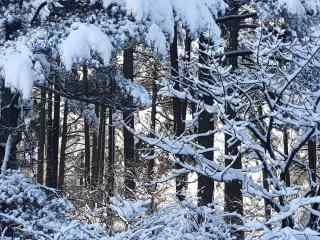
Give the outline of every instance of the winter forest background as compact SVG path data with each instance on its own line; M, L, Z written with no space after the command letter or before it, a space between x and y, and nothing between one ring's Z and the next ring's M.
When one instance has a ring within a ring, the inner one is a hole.
M320 239L320 181L317 168L319 164L320 104L320 0L59 0L0 0L0 239L73 240L101 239L106 240L211 240L246 239L269 240Z

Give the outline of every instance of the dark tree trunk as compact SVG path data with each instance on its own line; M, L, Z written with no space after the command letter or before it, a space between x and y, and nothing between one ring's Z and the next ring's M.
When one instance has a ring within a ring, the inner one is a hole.
M152 132L155 132L156 130L156 123L157 99L158 91L156 81L158 78L158 70L155 63L155 65L154 68L152 86L152 98L151 117L151 128ZM154 157L153 157L155 153L154 150L154 146L151 146L152 149L150 154L152 157L152 159L148 160L148 177L149 181L152 181L153 180L154 170L155 160L154 162Z
M317 172L317 144L316 140L313 139L308 141L308 159L310 172L311 176L310 175L311 189L311 195L314 196L320 196L320 188L317 182L317 175L316 170ZM319 231L320 229L319 224L320 226L320 220L318 216L314 214L311 213L310 219L309 222L309 227L314 230ZM319 211L319 204L312 204L312 209L316 211Z
M103 106L101 106L100 111L100 121L99 130L99 142L98 146L99 150L98 149L99 157L99 183L101 184L103 183L104 175L104 170L105 152L105 134L106 116L106 108Z
M203 175L198 175L198 206L205 206L212 203L214 198L214 181L208 177ZM204 109L199 116L198 127L198 133L201 134L206 133L214 129L214 122L213 115L209 113ZM201 33L199 44L199 64L204 65L208 64L209 57L206 52L208 49L208 39ZM214 135L208 135L199 137L198 141L199 145L200 145L207 149L212 149L214 146ZM201 68L199 70L199 81L207 81L210 77L208 70ZM212 162L214 159L214 154L213 150L208 150L204 153L204 157ZM213 101L212 96L203 96L202 101L208 105L212 105Z
M47 147L46 152L47 150L46 167L46 186L55 188L57 185L57 181L54 176L57 176L54 159L53 158L54 154L53 151L54 147L53 146L54 142L53 137L53 117L52 119L53 111L53 95L52 91L48 91L47 104L48 102L47 115Z
M115 129L113 125L113 110L111 107L109 110L109 116L108 141L108 175L107 184L108 194L109 198L113 196L114 196L115 175L114 171L115 171L114 165L115 163Z
M174 89L178 91L180 90L179 68L178 45L178 35L177 24L175 24L174 34L174 38L171 44L170 49L171 71L171 76L174 83ZM183 115L184 101L174 96L173 101L173 106L174 126L175 136L178 137L182 135L185 129L185 123L183 120ZM181 175L176 178L176 197L181 201L185 200L186 182L186 175ZM181 155L177 154L176 157L181 161L185 160ZM180 171L181 167L179 164L176 164L176 169Z
M84 120L84 131L85 143L85 147L84 172L84 176L85 186L87 186L88 187L91 183L90 173L91 153L91 148L90 143L91 145L90 136L90 127L88 122L86 118ZM86 90L86 95L88 98L88 94L87 91L89 87L88 74L88 70L86 65L84 65L83 68L83 79Z
M134 138L133 134L124 127L123 131L124 141L124 151L125 173L125 184L126 192L128 197L133 197L133 192L136 188L135 177L135 170L136 166L135 155L135 147ZM133 81L134 69L134 51L132 47L124 50L123 70L124 76L128 79ZM134 116L132 111L126 110L123 114L123 118L128 127L134 129Z
M68 139L67 132L68 134L68 115L69 111L68 106L68 100L65 101L65 102L63 118L63 123L62 130L60 154L59 169L58 188L62 190L64 185L65 173L66 152L67 141Z
M316 140L309 140L308 143L308 155L309 167L311 175L310 177L311 177L312 184L314 187L317 183L317 172L316 174L317 168L317 147Z
M41 88L41 98L40 107L39 120L40 124L39 129L39 134L38 153L38 158L37 175L37 179L38 183L43 184L44 180L44 167L45 151L45 147L46 127L46 93L45 89Z
M18 127L19 114L21 110L19 106L19 94L13 92L8 88L1 88L1 107L0 112L1 110L0 123L0 167L1 169L2 164L5 154L6 143L10 134L13 138L13 143L11 147L10 157L6 167L9 169L18 169L18 163L16 157L16 148L19 141L19 135L16 128Z
M284 128L283 132L283 136L284 152L285 156L288 157L289 153L289 142L288 129ZM284 179L281 180L285 181L287 187L288 186L289 188L290 184L290 173L289 171L285 174L284 175Z
M264 167L262 170L263 183L263 187L265 190L265 191L269 192L270 188L268 178L269 176L266 169ZM266 199L264 199L264 205L265 217L268 221L271 217L271 207L270 200ZM263 121L261 125L259 125L260 134L265 135L265 131L264 129L265 125ZM262 107L260 104L258 107L258 113L260 119L263 115L263 112Z
M92 150L92 159L91 164L92 162L91 175L91 184L94 188L95 187L98 185L99 179L99 163L98 144L98 130L99 129L95 128L93 130ZM95 110L97 119L99 118L99 109L97 105Z
M58 184L58 165L59 143L60 119L60 95L57 93L53 94L49 92L48 103L48 125L47 123L48 128L47 161L47 167L46 184L48 187L57 188ZM58 84L59 83L55 82L55 89L58 93L59 89ZM53 112L53 120L52 117L52 110ZM57 76L55 80L57 81Z
M52 134L53 142L53 146L52 171L52 178L56 180L54 184L57 189L58 185L58 176L59 156L59 147L60 127L60 108L61 98L59 94L58 93L60 89L59 86L59 82L56 82L54 88L55 86L54 103L54 107L53 126L52 130L53 132L53 136ZM56 81L58 81L58 78L56 78Z
M289 142L288 129L285 128L283 131L283 139L284 149L284 153L287 160L289 153ZM285 182L286 186L289 187L290 185L290 174L289 169L288 171L281 175L281 180ZM282 221L282 226L283 228L289 226L289 227L293 227L293 220L290 216ZM284 200L285 200L282 196L279 200L282 205L284 204Z
M242 182L233 180L235 181L225 182L225 212L235 212L243 216L243 205L242 186ZM241 169L242 165L241 156L238 150L241 144L238 140L232 139L232 136L227 133L225 135L225 167L229 166L235 169ZM234 51L238 50L239 44L238 38L239 36L239 21L231 21L229 27L229 33L230 33L228 51ZM226 114L229 120L236 119L236 113L231 104L232 103L226 102ZM233 70L238 68L238 55L232 55L227 59L229 65L231 65ZM238 1L234 1L232 8L230 12L231 15L238 15L240 6ZM227 219L230 223L235 224L241 224L241 220L237 217L231 217ZM238 239L244 239L244 232L238 232L233 235ZM232 95L233 91L232 89L227 89L227 96Z
M84 123L84 127L85 143L85 167L84 172L85 186L89 186L91 182L90 179L90 154L90 129L89 125L85 119Z

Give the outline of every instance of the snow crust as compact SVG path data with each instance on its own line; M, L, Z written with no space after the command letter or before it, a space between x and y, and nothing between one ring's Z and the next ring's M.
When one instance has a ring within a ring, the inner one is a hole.
M32 60L32 53L28 47L23 44L19 44L16 48L10 47L5 51L3 56L0 59L0 69L2 69L1 74L5 81L5 85L8 87L14 88L21 91L23 98L27 99L31 97L32 90L33 84L35 77Z
M167 47L167 41L165 36L161 29L160 29L158 25L154 24L152 24L149 28L146 38L146 43L153 48L153 49L158 55L163 56L168 52Z
M104 65L109 64L111 58L112 50L112 46L111 42L109 38L106 34L101 31L101 29L94 25L80 23L76 23L72 25L73 30L72 30L67 38L62 42L61 47L61 53L63 61L67 70L71 70L73 63L82 63L86 61L91 59L94 53L98 54L103 61Z
M306 13L306 11L303 5L300 0L279 0L279 4L278 2L280 8L285 8L289 15L291 15L296 16L302 18L300 17L305 17Z

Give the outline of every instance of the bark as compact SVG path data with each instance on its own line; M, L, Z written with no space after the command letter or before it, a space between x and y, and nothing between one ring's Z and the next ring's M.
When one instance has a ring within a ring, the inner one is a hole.
M109 198L113 196L114 196L115 172L114 174L115 168L114 170L115 158L115 129L113 125L113 110L111 107L109 110L109 116L108 141L108 179L107 184L108 194Z
M320 196L320 187L318 186L317 179L317 172L316 174L317 168L317 144L316 140L312 139L308 141L308 155L309 169L311 176L310 175L311 185L311 195L314 196ZM309 222L309 227L314 230L318 231L320 230L319 226L320 220L318 216L314 214L311 214ZM319 204L313 204L312 207L313 210L319 211Z
M59 156L59 147L60 127L60 115L61 105L60 107L61 102L61 98L59 94L57 92L59 92L60 88L59 87L59 82L56 82L54 87L55 87L56 94L55 92L54 97L54 107L53 126L52 130L53 132L53 136L52 134L53 140L53 150L52 167L53 165L52 172L52 177L55 181L55 187L58 187L58 176ZM59 81L57 77L56 81Z
M212 203L214 198L214 181L208 177L203 175L198 175L198 206L205 206ZM214 124L213 115L209 113L204 109L199 116L198 127L198 133L200 134L205 133L209 131L214 129ZM208 40L203 34L200 36L199 47L199 64L204 65L208 64L208 56L206 52L208 44ZM207 149L212 149L214 146L214 136L212 135L205 136L199 137L198 141L199 145L200 145ZM199 70L199 81L207 81L209 76L209 72L205 69L201 68ZM209 150L204 153L204 157L211 161L215 160L214 159L214 152L211 150ZM212 105L213 101L211 96L203 96L202 100L205 104Z
M65 102L63 118L63 122L61 138L60 158L59 165L59 173L58 184L58 188L62 190L64 185L65 173L66 152L66 149L68 137L67 135L68 131L68 115L69 111L68 106L68 100L65 101Z
M99 163L98 144L98 129L96 128L93 129L92 150L92 157L91 164L92 162L91 173L91 184L94 188L95 187L98 185L99 177ZM99 118L99 110L97 105L95 110L97 119Z
M91 182L90 179L90 154L91 156L90 149L90 130L89 125L86 120L84 123L84 127L85 143L85 167L84 172L85 186L89 186Z
M5 147L5 153L3 159L3 161L1 167L1 171L2 173L6 171L8 167L8 164L10 160L10 156L12 151L11 149L12 149L14 143L14 139L12 135L10 134L8 137Z
M47 147L46 152L47 150L46 157L47 155L46 162L46 186L55 188L56 186L56 181L54 176L56 176L54 164L53 155L53 120L52 116L53 108L53 95L52 91L48 91L47 101L48 105L47 110Z
M1 91L1 107L0 112L1 110L0 123L0 167L5 155L5 148L9 135L12 135L14 141L12 143L10 151L10 157L6 167L9 169L18 169L18 163L16 157L16 151L17 145L20 140L16 129L18 125L19 115L21 109L19 105L19 94L13 92L8 88L2 88Z
M90 142L91 144L90 137L90 127L88 122L85 118L84 123L84 127L85 145L85 149L84 172L85 186L89 186L91 183L90 172L91 154L90 150L91 152ZM87 90L89 86L88 75L88 70L86 65L84 65L83 68L83 79L86 90L86 96L88 96Z
M135 152L134 154L135 148L134 137L132 133L130 132L124 127L123 131L124 141L124 151L125 173L125 185L127 197L133 197L133 192L136 188L135 177L136 176L135 171L136 166L135 157ZM123 70L124 76L128 79L133 81L134 67L134 51L132 47L124 50L124 55ZM134 129L134 117L133 112L129 110L125 110L123 114L123 118L128 127Z
M283 136L284 152L285 156L288 157L289 153L289 142L288 129L285 128L283 131ZM287 172L283 175L284 177L283 181L285 181L287 187L288 186L289 188L290 184L290 173L289 171Z
M158 91L156 81L158 78L158 74L157 72L158 70L155 63L155 65L154 68L152 86L152 97L151 116L151 131L154 132L155 132L156 128L156 113L157 108L156 103L157 105L157 99ZM155 163L154 158L152 157L152 159L148 160L148 178L150 182L153 180L154 171L154 167ZM155 152L154 151L154 146L151 146L152 149L150 155L154 157Z
M316 141L312 139L308 141L308 153L309 169L310 169L312 185L316 185L317 183L317 172L316 174L317 166L317 146Z
M37 182L41 184L43 184L44 180L44 167L45 151L45 147L46 127L46 92L45 90L41 88L41 100L40 104L39 123L40 121L39 134L38 153L38 157L37 176Z
M101 184L103 183L104 175L104 170L105 152L105 134L106 116L106 108L103 106L101 106L100 111L99 131L99 142L98 146L99 160L99 183Z
M269 192L270 188L268 178L269 176L267 171L264 167L262 170L263 182L263 187L265 190L265 191ZM264 199L264 205L265 217L268 221L271 217L271 205L270 200L266 199ZM265 125L263 121L262 120L261 125L259 123L258 128L259 130L262 135L265 135L265 131L263 127L265 127ZM260 104L258 107L258 112L259 118L261 118L263 114L262 106Z
M57 93L53 94L49 92L48 103L48 120L47 127L48 125L47 153L47 167L46 184L48 187L57 188L58 184L58 165L59 143L60 119L60 95ZM56 82L54 87L56 91L59 91L58 83ZM52 110L53 112L53 120L52 117ZM53 102L51 101L53 97Z
M174 89L179 91L181 87L179 81L180 81L179 76L179 68L178 45L178 39L177 24L175 24L174 34L174 38L171 44L170 49L171 71L171 76L174 83ZM185 129L185 123L183 120L183 114L184 102L180 99L174 96L173 101L173 108L174 126L175 136L178 137L182 135ZM181 201L185 200L186 182L186 175L181 175L176 178L176 197ZM176 157L181 161L184 161L183 157L177 153ZM176 169L180 171L181 167L179 164L176 164Z
M243 207L242 184L240 181L231 181L225 183L225 212L235 212L243 216ZM225 167L229 166L235 169L241 169L242 165L241 156L238 149L241 143L237 140L234 140L230 134L226 133L225 136ZM239 35L239 21L234 20L229 23L229 39L228 51L237 51L239 47L239 43L238 39ZM232 103L226 102L226 115L229 120L236 119L236 113L231 104ZM233 54L235 55L230 55L227 59L229 65L231 65L233 70L238 69L238 54ZM238 2L234 2L231 11L228 15L238 15L240 6ZM226 220L233 224L241 224L241 220L237 217L231 217ZM233 235L238 239L244 239L244 232L238 232ZM227 95L232 95L233 91L232 89L227 89Z

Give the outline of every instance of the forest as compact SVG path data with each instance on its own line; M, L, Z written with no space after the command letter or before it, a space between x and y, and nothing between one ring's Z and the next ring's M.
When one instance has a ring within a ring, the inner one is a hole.
M320 240L320 177L318 169L320 148L320 0L0 0L0 240L263 240Z

